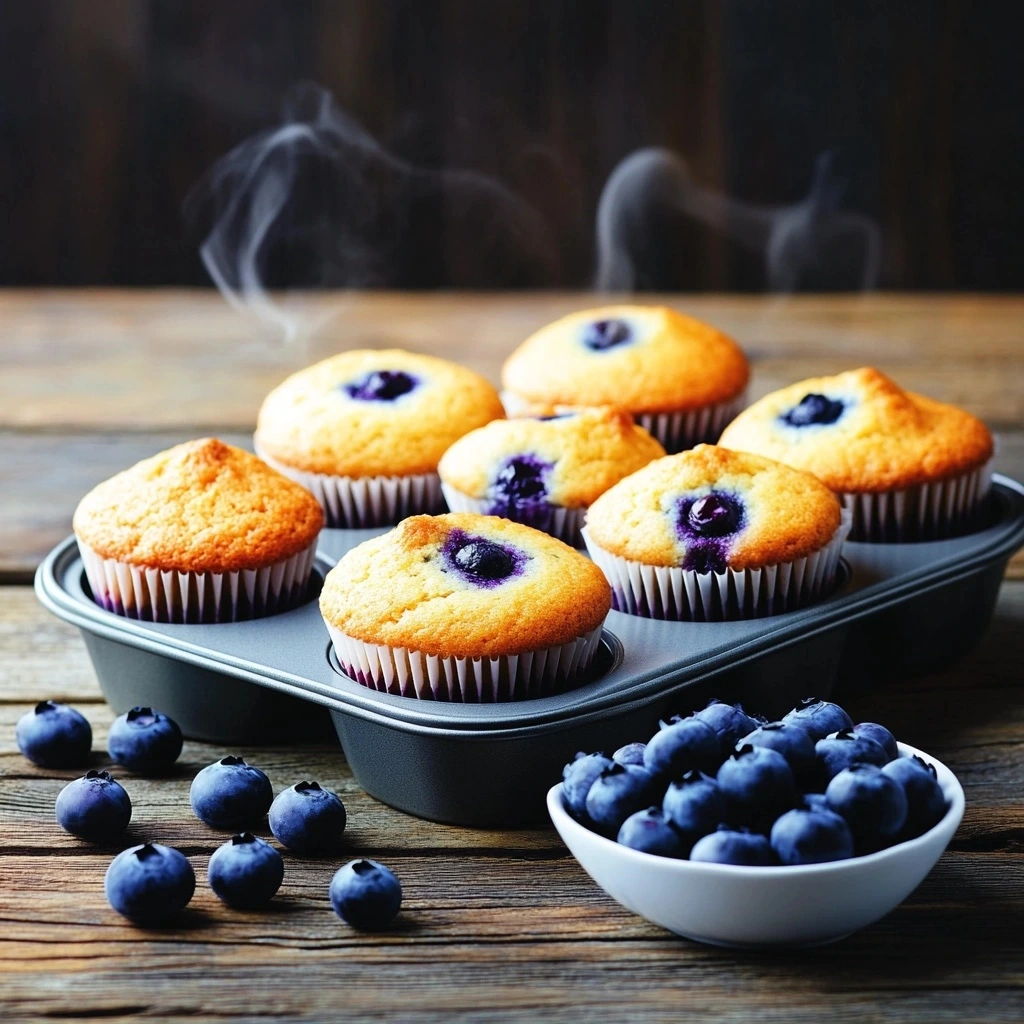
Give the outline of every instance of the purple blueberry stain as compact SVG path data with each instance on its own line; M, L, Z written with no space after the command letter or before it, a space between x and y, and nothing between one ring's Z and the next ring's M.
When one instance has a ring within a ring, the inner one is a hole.
M452 530L442 548L445 562L460 576L467 581L480 587L493 588L513 577L521 575L529 556L515 547L468 534L460 530Z
M620 319L605 319L589 323L584 329L582 337L582 344L591 351L602 352L626 344L633 340L633 332L628 323Z
M343 391L351 398L361 401L392 402L414 390L421 383L417 378L403 371L378 370L373 371L358 379L341 386Z
M731 544L728 539L740 531L745 525L746 516L743 504L737 496L721 492L713 492L696 498L685 497L678 503L676 520L677 532L686 545L686 553L681 568L701 574L725 572L727 565L727 558Z
M846 405L843 401L831 399L824 395L816 393L809 393L796 405L780 416L781 421L792 427L826 426L836 423L844 413Z
M503 517L543 530L550 526L553 507L547 499L546 478L554 466L529 453L508 458L501 464L487 492L489 514Z

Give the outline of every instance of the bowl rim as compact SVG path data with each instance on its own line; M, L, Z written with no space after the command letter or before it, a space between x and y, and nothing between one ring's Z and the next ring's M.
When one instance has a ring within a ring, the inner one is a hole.
M948 802L947 813L931 829L919 836L869 854L816 864L751 866L721 864L673 858L631 849L588 828L571 816L565 807L563 797L563 785L560 781L548 791L546 802L551 821L565 842L564 831L576 836L585 842L595 842L613 856L617 856L640 867L660 865L663 870L674 871L682 875L702 875L710 877L777 878L791 879L795 876L822 875L849 870L861 865L872 867L924 847L936 833L949 829L948 843L962 819L965 808L965 795L961 784L953 772L937 758L907 744L897 742L901 756L917 756L935 766L939 783Z

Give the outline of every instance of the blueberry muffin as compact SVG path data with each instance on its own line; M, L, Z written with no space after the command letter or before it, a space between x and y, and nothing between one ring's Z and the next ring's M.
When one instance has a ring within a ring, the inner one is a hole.
M545 696L584 679L598 648L601 626L610 607L611 592L602 572L585 557L547 534L507 520L468 513L452 513L435 517L413 516L385 535L363 543L346 554L326 578L319 604L343 672L363 685L393 694L458 702L490 702Z
M747 360L738 345L718 329L668 308L624 305L580 311L548 325L527 339L506 361L502 375L505 402L512 416L524 411L610 405L625 409L671 453L717 439L723 427L741 407L749 375Z
M612 487L590 507L583 532L589 552L611 581L616 609L647 617L682 620L732 619L770 614L798 607L828 592L834 584L841 545L849 524L835 495L816 478L765 458L702 444L693 450L659 459Z
M143 461L98 485L82 499L74 515L74 529L94 599L109 610L132 618L168 622L218 622L245 619L287 609L307 596L318 535L323 524L323 512L311 494L247 452L211 438L184 443Z
M942 538L972 529L983 511L990 486L990 462L994 449L992 435L980 420L961 409L903 390L877 369L863 368L834 376L806 380L763 397L729 424L720 441L724 447L757 453L814 474L836 492L853 513L852 541L910 541Z
M582 545L580 530L587 507L617 481L666 453L660 444L625 411L601 407L543 417L495 421L464 436L445 453L438 468L449 509L502 516L544 531L570 544Z
M308 488L319 499L331 527L367 527L392 524L410 514L439 511L443 506L436 466L444 451L462 435L504 415L497 391L479 374L442 359L395 350L353 350L328 359L292 375L268 395L260 411L255 438L256 452L272 466Z

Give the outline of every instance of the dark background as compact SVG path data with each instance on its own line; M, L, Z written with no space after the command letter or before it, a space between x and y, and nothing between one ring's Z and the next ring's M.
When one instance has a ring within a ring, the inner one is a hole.
M197 249L214 215L208 188L185 199L213 162L249 136L280 123L283 100L300 81L317 83L387 151L370 151L368 139L337 145L329 159L297 157L296 187L256 261L269 283L415 287L587 286L596 279L595 215L603 186L618 162L640 147L665 146L685 160L707 216L680 209L663 177L638 183L640 211L628 226L639 288L754 290L781 285L765 274L767 237L748 237L773 220L765 213L806 197L819 154L835 154L822 204L828 217L849 210L876 224L882 241L880 272L871 284L887 288L1005 290L1024 286L1023 3L926 0L912 2L557 0L323 0L36 0L0 3L0 209L4 223L0 267L2 285L151 285L208 283ZM859 237L833 245L813 218L801 220L799 273L785 288L858 288ZM722 212L716 194L751 205Z

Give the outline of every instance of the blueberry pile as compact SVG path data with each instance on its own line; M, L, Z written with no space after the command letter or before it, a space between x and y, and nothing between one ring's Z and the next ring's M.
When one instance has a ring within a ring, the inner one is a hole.
M647 743L633 742L612 753L580 753L563 771L563 798L570 813L587 827L632 849L668 857L723 864L758 866L823 863L868 854L925 833L945 815L947 807L934 767L918 757L901 757L894 736L878 723L854 723L841 706L809 697L776 723L748 715L740 706L713 701L696 714L666 721Z
M340 849L348 815L339 796L314 781L302 781L275 796L267 775L238 756L228 756L202 769L191 782L190 802L195 815L212 829L236 833L210 856L207 879L213 892L230 907L248 910L263 907L275 896L283 880L286 865L277 849L251 832L268 818L272 833L287 850L303 854L330 854ZM195 894L196 880L192 865L182 852L152 841L122 850L108 866L104 889L111 907L140 926L166 922L183 910ZM90 769L86 775L67 784L56 799L55 815L62 828L81 839L100 844L117 844L132 819L132 803L127 790L106 771ZM92 733L88 721L76 710L52 701L43 701L18 721L15 737L24 756L40 766L65 768L86 765L91 757ZM371 931L388 927L400 909L402 894L399 880L390 870L375 861L362 859L349 862L335 872L328 893L334 911L354 928ZM180 755L183 743L180 728L166 715L149 707L136 707L112 723L108 743L110 758L139 775L165 775Z

